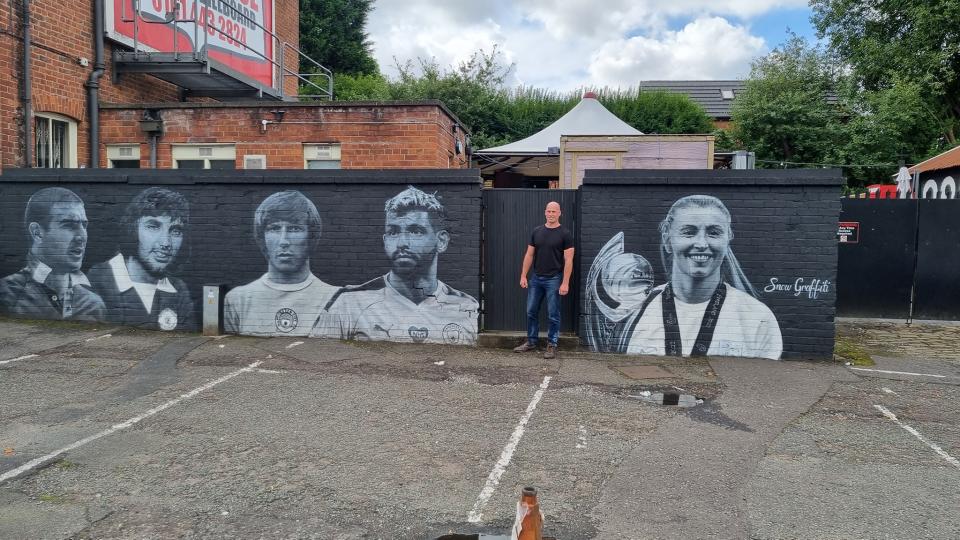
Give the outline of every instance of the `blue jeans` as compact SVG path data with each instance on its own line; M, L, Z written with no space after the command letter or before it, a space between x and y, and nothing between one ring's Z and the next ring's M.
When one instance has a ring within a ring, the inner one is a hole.
M558 342L561 316L559 288L562 280L562 274L557 274L550 277L541 277L533 272L528 282L527 315L528 319L528 342L537 345L539 330L539 310L545 296L547 300L547 310L549 325L547 338L550 345L556 346Z

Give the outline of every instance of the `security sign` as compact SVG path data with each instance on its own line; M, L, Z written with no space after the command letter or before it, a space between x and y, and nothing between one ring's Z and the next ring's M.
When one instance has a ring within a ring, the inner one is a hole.
M839 243L847 243L851 244L858 243L859 240L860 222L839 222L837 235Z
M187 53L206 50L209 58L227 66L270 87L274 87L272 63L267 59L273 59L274 49L270 35L273 31L273 0L107 0L106 33L111 39L146 52Z

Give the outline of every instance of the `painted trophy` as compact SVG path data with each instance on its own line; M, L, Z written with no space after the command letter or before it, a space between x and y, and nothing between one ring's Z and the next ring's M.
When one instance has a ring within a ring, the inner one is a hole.
M654 277L651 265L644 256L624 252L624 232L619 232L605 244L593 261L587 279L584 303L586 318L586 343L592 350L600 352L625 352L630 338L628 330L639 315L653 283Z

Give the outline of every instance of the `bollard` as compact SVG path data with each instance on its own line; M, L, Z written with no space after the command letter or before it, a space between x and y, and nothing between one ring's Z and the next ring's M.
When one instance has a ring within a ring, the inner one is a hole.
M202 333L205 336L219 336L223 334L223 300L226 292L223 284L203 285Z
M517 513L511 536L512 540L542 540L543 516L540 510L537 495L537 490L532 487L524 487L521 492L520 500L517 504Z

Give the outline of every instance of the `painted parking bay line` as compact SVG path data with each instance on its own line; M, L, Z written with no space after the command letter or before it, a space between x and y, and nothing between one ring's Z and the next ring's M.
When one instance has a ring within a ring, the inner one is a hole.
M210 389L241 374L255 370L264 361L257 361L244 368L239 369L224 376L209 382L163 404L153 408L137 416L61 448L55 451L30 461L19 467L0 474L0 483L12 479L41 465L65 453L83 446L89 443L135 425L141 421L195 396L200 393Z
M525 427L536 408L548 386L552 377L546 376L528 406L503 450L499 459L492 470L473 508L468 515L468 522L477 523L481 521L483 508L494 493L502 476L510 462L513 454L525 431Z
M906 372L885 370L862 368L851 367L848 369L859 371L880 373L887 374L905 375L912 376L921 376L937 378L947 378L947 376L945 375L922 373Z
M876 404L873 406L885 416L929 447L942 458L955 467L960 469L960 461L947 453L939 446L929 441L924 437L914 428L902 422L890 411L881 405Z
M21 356L16 358L5 360L0 361L0 365L2 365L23 360L37 357L39 355L35 354L29 354L27 355Z

